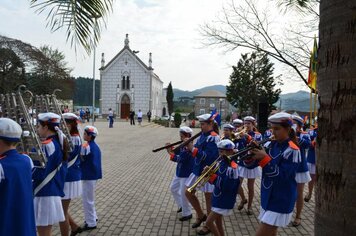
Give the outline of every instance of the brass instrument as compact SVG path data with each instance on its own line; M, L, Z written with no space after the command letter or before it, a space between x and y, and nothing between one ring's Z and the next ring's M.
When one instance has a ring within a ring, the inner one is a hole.
M221 161L222 161L224 157L226 159L230 162L234 160L237 162L246 159L251 158L251 156L245 154L249 151L255 148L262 148L263 144L267 142L271 141L271 137L260 142L255 145L251 145L244 148L232 155L228 156L220 156L202 173L191 187L187 189L188 193L193 191L198 187L204 186L209 180L211 176L219 170Z
M36 95L35 98L36 114L48 112L52 112L59 115L61 117L60 124L59 128L60 128L66 137L69 144L69 151L70 153L73 149L73 145L69 129L68 128L65 120L62 113L57 99L55 93L58 91L62 91L58 89L55 89L52 95L47 94L45 95Z
M233 135L235 138L236 139L240 139L242 134L245 134L246 132L246 128L243 128L242 130L235 133L233 133Z
M168 145L155 149L152 150L152 152L156 152L169 148L182 143L184 141L180 140L182 141L178 141L174 143Z
M13 93L3 94L0 95L0 102L2 110L2 116L12 119L17 122L22 127L23 133L21 139L20 145L17 146L17 150L21 153L28 154L32 160L40 161L40 167L44 167L47 159L41 147L41 141L37 133L36 134L36 129L30 116L26 102L30 105L32 104L33 95L24 85L20 85L18 89L17 93ZM29 94L29 98L25 101L23 97L23 93Z

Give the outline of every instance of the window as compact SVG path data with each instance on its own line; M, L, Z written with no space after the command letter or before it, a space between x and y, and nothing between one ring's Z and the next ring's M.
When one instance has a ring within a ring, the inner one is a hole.
M210 105L210 108L214 108L215 106L214 102L213 104L212 102Z
M203 104L201 105L205 104L205 98L200 98L200 104Z
M129 90L130 88L130 80L129 76L122 76L121 89L124 90Z
M200 109L199 111L199 115L205 114L205 109Z

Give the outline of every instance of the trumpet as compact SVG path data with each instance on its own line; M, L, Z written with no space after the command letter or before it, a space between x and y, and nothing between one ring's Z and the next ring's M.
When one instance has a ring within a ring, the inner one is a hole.
M233 135L235 138L236 139L240 139L242 134L245 134L246 132L246 128L244 128L240 131L235 133L233 133Z
M243 155L245 154L249 151L255 148L262 148L263 144L267 142L271 141L272 136L271 138L266 139L256 144L253 144L243 149L232 155L226 156L220 156L205 170L203 174L202 173L191 187L187 189L188 193L193 191L198 187L204 186L209 180L211 176L219 170L221 161L224 159L226 159L230 162L234 160L234 161L238 161L243 160L250 158L250 156L248 155Z
M184 141L180 140L182 141L178 141L174 143L168 145L158 148L152 150L152 152L156 152L169 148L182 143Z

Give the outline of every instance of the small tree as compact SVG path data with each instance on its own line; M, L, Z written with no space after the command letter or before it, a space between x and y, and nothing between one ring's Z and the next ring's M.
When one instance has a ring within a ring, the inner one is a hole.
M276 81L279 81L278 76L277 78L273 77L273 63L270 62L266 54L258 52L254 52L250 54L242 54L242 58L238 62L237 66L233 66L233 72L230 76L230 81L227 87L227 99L231 104L239 109L239 115L249 110L251 114L256 114L258 110L258 102L263 98L268 104L269 113L274 108L273 104L278 100L281 89L275 89Z
M173 111L173 101L174 95L172 86L171 82L170 82L167 88L167 93L166 97L168 109L169 121L171 116L171 115Z
M176 112L174 115L174 123L176 128L179 128L182 122L182 118L180 113Z

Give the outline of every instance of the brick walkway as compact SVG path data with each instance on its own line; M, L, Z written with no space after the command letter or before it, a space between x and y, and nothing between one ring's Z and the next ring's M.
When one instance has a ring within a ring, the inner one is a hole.
M178 221L179 216L176 212L177 208L175 205L169 189L170 182L175 172L175 163L169 161L167 153L163 151L156 153L152 153L151 149L162 146L165 142L173 142L178 140L178 129L166 128L144 122L142 127L132 126L125 122L116 122L114 129L109 129L106 122L96 122L99 132L97 140L102 150L103 173L104 177L97 185L96 198L97 213L99 218L98 226L96 230L81 233L80 235L196 235L196 230L191 228L194 218L189 222L183 222ZM256 181L255 192L255 201L253 205L254 215L249 217L244 210L240 212L235 208L234 214L224 220L226 235L234 235L239 236L254 235L258 225L259 201L260 197L259 193L260 183ZM314 199L305 205L302 217L302 225L297 228L289 227L279 230L279 235L314 235L313 217ZM84 222L81 200L77 199L71 202L70 212L75 220L79 223ZM54 235L60 235L58 226L54 226ZM199 199L203 199L202 193L198 193ZM244 182L245 193L247 193L246 184Z

